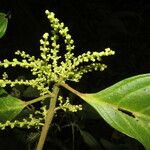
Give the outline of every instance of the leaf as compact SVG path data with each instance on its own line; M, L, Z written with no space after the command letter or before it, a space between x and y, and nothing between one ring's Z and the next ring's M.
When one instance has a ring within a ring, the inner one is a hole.
M118 148L120 147L114 144L114 143L102 138L101 140L100 138L100 140L102 144L105 148L107 150L120 150L122 148Z
M25 97L31 98L32 97L39 97L40 95L39 91L35 88L34 88L31 86L30 86L25 89L27 90L24 90L23 95Z
M92 150L101 150L102 149L100 145L96 139L88 132L83 130L80 130L80 133L84 141L91 149Z
M96 109L99 114L103 117L105 121L111 125L112 127L125 134L131 137L136 139L144 145L146 149L150 149L150 74L142 74L144 75L140 75L136 76L123 80L108 88L97 93L89 94L79 94L79 96Z
M5 121L9 120L9 121L15 118L24 108L27 104L23 101L17 98L13 97L10 95L8 95L6 91L2 88L0 88L0 120L1 122L5 122Z
M7 15L4 13L0 13L0 38L2 38L3 37L5 33L7 28L8 20Z
M28 143L32 143L36 141L37 141L38 137L39 139L40 133L39 131L36 132L30 132L27 136L26 142Z

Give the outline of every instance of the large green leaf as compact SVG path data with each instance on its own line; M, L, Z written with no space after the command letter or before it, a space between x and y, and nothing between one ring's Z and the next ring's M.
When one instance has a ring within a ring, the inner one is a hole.
M4 13L0 13L0 38L2 38L5 33L7 28L8 20L7 15Z
M97 110L97 111L105 120L108 123L113 127L123 133L131 137L136 139L144 145L146 149L150 149L150 74L142 74L144 75L140 75L129 78L119 82L112 86L108 88L97 93L89 94L80 94L78 95Z
M2 88L0 88L0 122L5 122L5 121L14 119L23 109L27 104L23 101L20 100L20 99L13 97L10 95L8 95L6 91Z

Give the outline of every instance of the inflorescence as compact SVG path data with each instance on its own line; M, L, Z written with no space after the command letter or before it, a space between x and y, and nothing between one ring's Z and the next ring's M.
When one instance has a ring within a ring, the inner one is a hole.
M69 31L68 27L65 27L63 22L60 22L59 19L55 18L55 14L46 10L45 12L52 28L51 33L45 32L40 42L41 46L40 47L41 55L40 53L40 58L35 58L35 56L31 56L25 52L19 50L14 53L19 56L23 59L21 61L15 58L11 61L6 59L0 62L0 67L8 68L9 67L14 67L19 66L23 68L30 69L32 74L36 78L29 80L10 80L6 72L5 71L0 82L0 87L5 87L9 84L12 88L16 85L24 85L31 86L39 91L41 96L51 93L50 85L54 83L58 83L64 82L68 80L76 82L79 82L82 77L84 73L90 72L94 70L97 71L103 71L107 67L105 64L101 63L102 57L116 54L110 48L106 48L105 51L99 52L92 52L88 51L76 57L74 55L73 51L75 47L74 45L74 41L71 36L68 32ZM71 105L68 98L65 103L62 103L62 99L60 96L59 100L60 104L59 103L58 109L68 110L74 112L83 108L79 105L79 106L75 105L75 106ZM64 41L66 53L62 56L59 55L58 52L61 51L59 40L60 36ZM7 121L6 126L11 125L9 126L22 125L17 120L13 124ZM30 121L25 120L22 122L29 124L32 122L32 117L30 117ZM2 128L6 127L0 123L0 127ZM40 121L39 124L40 126Z

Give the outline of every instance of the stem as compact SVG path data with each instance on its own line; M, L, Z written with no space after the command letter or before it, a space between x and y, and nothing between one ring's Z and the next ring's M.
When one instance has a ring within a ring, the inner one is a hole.
M30 105L37 102L41 101L51 96L48 94L49 95L45 95L34 99L27 102L26 101L26 105Z
M45 123L43 127L42 128L41 134L40 137L38 144L36 148L36 150L42 150L44 145L44 144L48 131L49 128L51 123L54 116L56 103L59 90L59 87L55 85L54 84L53 91L54 97L51 98L49 107L45 121Z
M60 83L59 85L67 89L68 90L81 98L81 96L84 94L82 93L81 93L78 91L69 86L68 84L64 83Z

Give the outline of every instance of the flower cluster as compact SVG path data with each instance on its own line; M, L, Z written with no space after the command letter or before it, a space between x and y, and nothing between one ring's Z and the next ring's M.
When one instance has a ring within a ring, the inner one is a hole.
M10 80L6 72L4 72L0 81L0 87L5 87L9 84L12 88L16 85L25 85L30 86L37 89L41 96L52 93L51 84L55 83L60 84L58 83L64 82L68 80L76 82L79 82L82 77L84 73L90 72L94 70L97 71L103 71L107 66L100 61L102 61L102 57L112 55L116 53L109 48L108 48L101 52L91 52L89 51L80 55L75 58L73 51L75 47L74 45L74 41L71 36L68 32L69 31L68 27L65 27L63 22L60 22L59 19L55 18L55 14L46 10L46 14L52 28L51 33L45 32L40 42L40 58L36 58L35 56L31 56L25 52L19 50L14 53L21 57L21 60L16 58L10 61L6 59L0 62L0 67L8 68L9 67L14 67L18 66L26 69L30 69L30 70L34 78L29 80L24 79L20 79ZM12 128L15 126L21 126L19 127L26 126L28 128L32 126L40 126L44 124L42 122L45 118L47 111L45 107L45 111L41 112L44 113L43 117L37 119L30 115L29 119L25 119L22 121L17 121L12 122L8 121L4 124L0 123L0 128L4 129L6 126L10 126ZM63 109L64 111L68 110L72 112L75 112L82 109L82 105L74 105L70 104L69 98L64 102L62 101L62 97L58 97L59 105L56 109ZM65 51L63 56L60 56L59 53L61 51L60 40L59 41L60 36L63 41L65 45Z
M61 109L65 111L76 112L79 110L82 110L82 105L72 105L70 102L69 98L67 97L64 103L62 102L64 101L62 97L63 96L59 96L58 100L59 102L59 106L54 110L56 111Z
M41 54L41 58L36 58L27 54L23 51L19 51L15 52L16 55L20 55L22 57L22 61L19 61L19 60L15 58L11 61L10 61L6 59L2 62L0 62L0 66L2 66L6 68L10 66L13 67L18 66L31 69L31 72L36 78L32 80L28 80L22 81L24 80L18 80L12 81L7 79L8 77L6 73L4 73L3 77L4 78L0 80L0 85L1 87L5 87L7 85L13 86L17 84L31 85L31 86L35 87L40 91L41 95L44 95L48 93L51 89L48 88L52 81L52 83L58 83L62 81L70 80L72 81L79 82L79 81L84 73L90 72L94 70L98 70L102 71L107 67L105 64L101 63L102 57L112 55L114 55L114 51L110 50L110 48L105 49L105 51L99 52L91 52L89 51L78 56L79 57L74 57L73 48L74 50L74 42L71 36L68 32L69 31L68 27L65 27L63 23L58 20L60 19L55 18L55 14L46 10L46 13L51 25L52 29L51 33L51 37L49 37L49 33L44 33L43 37L40 41L41 46L40 47ZM59 64L58 61L63 56L59 56L58 53L60 50L60 45L58 41L60 35L64 40L65 45L66 43L66 52L64 55L65 60L59 61ZM82 65L84 62L84 66L82 66ZM87 64L86 66L85 64L86 62Z
M46 106L42 106L44 107L41 107L41 111L35 111L35 112L34 116L33 114L30 114L28 118L25 118L22 120L9 121L9 120L4 123L0 123L0 129L4 130L5 128L9 126L9 127L13 128L17 126L18 127L25 127L29 129L29 128L34 127L38 129L42 126L44 125L44 123L47 113ZM38 117L35 116L37 115Z

